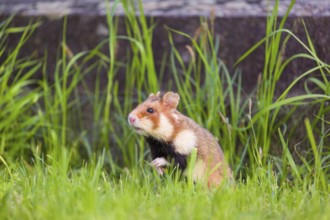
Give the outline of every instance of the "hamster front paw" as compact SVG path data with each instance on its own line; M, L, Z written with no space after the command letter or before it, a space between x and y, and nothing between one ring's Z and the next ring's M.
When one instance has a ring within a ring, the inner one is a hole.
M169 162L163 157L158 157L160 158L156 158L151 162L151 166L155 167L159 175L163 175L164 173L164 167L168 166L169 164Z

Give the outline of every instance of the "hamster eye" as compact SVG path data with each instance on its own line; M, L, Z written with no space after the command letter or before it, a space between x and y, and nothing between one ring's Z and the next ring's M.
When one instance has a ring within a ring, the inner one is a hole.
M153 113L155 111L151 108L147 108L147 112L149 113Z

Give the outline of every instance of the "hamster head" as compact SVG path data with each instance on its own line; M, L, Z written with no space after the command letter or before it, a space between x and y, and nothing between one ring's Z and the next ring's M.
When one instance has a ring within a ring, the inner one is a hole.
M178 94L173 92L168 92L163 95L160 94L158 91L156 95L152 93L144 102L140 104L129 114L128 118L128 122L135 130L138 133L145 136L150 136L161 140L168 141L172 135L174 130L175 114L176 109L179 102L180 98Z

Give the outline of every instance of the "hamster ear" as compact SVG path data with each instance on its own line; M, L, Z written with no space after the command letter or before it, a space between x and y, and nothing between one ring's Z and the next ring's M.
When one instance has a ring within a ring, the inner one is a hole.
M154 96L159 97L161 93L159 90L156 94L156 96L154 93L150 93L149 96L150 97Z
M161 93L159 90L156 94L156 95L153 93L149 94L148 99L152 99L159 98L161 94Z
M170 106L172 108L176 108L179 102L180 98L178 94L173 92L167 92L163 97L163 101L164 101L166 105Z

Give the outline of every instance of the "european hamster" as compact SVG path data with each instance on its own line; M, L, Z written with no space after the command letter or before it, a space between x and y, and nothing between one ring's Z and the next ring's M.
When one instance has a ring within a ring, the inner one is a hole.
M195 147L197 150L197 156L195 165L192 174L194 181L207 181L208 186L216 186L220 184L225 177L232 178L232 172L225 159L220 146L212 134L207 130L203 128L194 121L177 110L180 98L178 94L173 92L168 92L163 95L158 91L156 95L150 94L147 100L137 106L128 116L128 121L137 133L143 135L150 146L152 156L153 160L150 164L157 169L158 173L162 175L165 167L169 165L169 160L174 160L175 164L184 172L187 166L187 158Z

